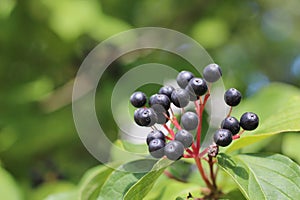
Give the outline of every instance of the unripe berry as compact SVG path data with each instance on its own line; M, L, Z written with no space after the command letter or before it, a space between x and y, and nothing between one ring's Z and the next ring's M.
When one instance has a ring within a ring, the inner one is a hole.
M145 94L142 92L138 91L136 92L135 92L131 95L130 100L131 104L135 107L138 108L142 107L146 104L147 100L147 98Z
M231 88L227 90L224 95L224 99L227 105L232 106L236 106L240 103L242 96L240 92L236 89L235 88Z
M240 119L240 126L245 130L253 130L257 128L259 123L259 119L257 115L255 113L249 112L247 112L243 114Z
M165 149L164 147L165 155L166 155L168 159L173 160L177 160L182 157L182 156L184 152L184 147L182 143L178 141L174 140L170 141L170 142L166 144Z
M184 146L186 148L190 147L192 145L193 141L194 138L192 134L186 130L182 129L183 130L180 130L176 133L175 138L175 140L181 142Z
M237 135L235 134L239 133L240 129L240 125L238 120L234 117L230 116L231 117L227 117L222 121L221 126L222 129L227 129L231 131L232 135Z
M232 134L229 130L225 129L218 129L215 133L213 138L215 143L220 146L225 147L229 145L232 141Z
M188 84L189 81L193 78L194 78L194 77L193 73L192 73L188 71L181 71L178 75L176 79L177 83L180 87L184 89Z
M209 65L205 67L203 71L203 75L204 79L208 82L215 82L222 76L222 72L220 67L218 66L220 65L214 64L209 64Z
M148 149L152 157L153 156L155 158L160 158L164 156L164 152L165 142L163 140L156 138L158 139L154 139L149 142L149 144Z

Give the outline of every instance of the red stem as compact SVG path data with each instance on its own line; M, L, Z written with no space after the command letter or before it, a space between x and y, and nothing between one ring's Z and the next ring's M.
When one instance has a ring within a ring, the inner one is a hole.
M198 169L200 173L200 174L205 182L208 188L212 189L213 191L213 187L212 185L209 181L208 178L205 173L200 159L197 155L197 157L194 157L194 159L198 168Z
M175 134L173 130L169 128L166 124L163 124L163 126L168 132L171 136L171 140L173 140L175 138Z

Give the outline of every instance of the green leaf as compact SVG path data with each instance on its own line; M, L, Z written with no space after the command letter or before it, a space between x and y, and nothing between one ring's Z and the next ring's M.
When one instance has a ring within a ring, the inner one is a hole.
M75 191L65 192L59 193L50 195L46 198L43 200L65 200L78 199L78 195L77 190L73 190Z
M257 95L241 104L238 109L232 114L238 118L242 115L243 112L252 111L258 114L260 120L260 124L256 131L247 131L242 135L240 139L236 140L226 149L226 153L231 152L252 144L280 133L293 132L300 131L300 123L298 123L300 116L300 110L298 109L300 106L300 91L299 89L289 85L277 83L273 83L268 86L260 91ZM268 102L263 104L262 102Z
M0 166L0 193L1 199L12 200L20 200L22 199L20 191L12 176L6 171L2 168Z
M284 136L282 142L282 152L285 156L286 155L292 159L293 159L298 162L299 165L300 161L300 147L299 143L300 139L300 133L292 133Z
M277 199L300 199L300 167L290 159L280 154L242 154L231 157L225 154L220 154L218 157L218 163L221 168L230 175L232 179L236 182L240 190L247 199L257 199L261 200L268 199L272 200Z
M102 165L93 168L86 172L81 181L79 184L79 199L86 200L91 200L96 199L100 191L102 186L108 177L114 170L114 169Z
M108 177L107 181L106 181L101 189L100 193L98 197L98 200L103 200L112 199L116 200L123 199L128 190L136 183L145 175L147 174L147 172L151 170L156 161L157 160L146 159L142 159L144 160L138 160L130 162L121 166Z

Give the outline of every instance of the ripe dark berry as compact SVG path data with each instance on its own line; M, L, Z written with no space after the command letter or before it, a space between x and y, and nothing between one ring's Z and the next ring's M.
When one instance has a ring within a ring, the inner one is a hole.
M131 104L135 107L139 108L144 106L145 105L147 101L147 97L146 96L143 92L138 91L136 92L135 92L131 95L130 100Z
M177 107L182 108L188 105L190 98L189 94L186 90L179 88L178 88L174 90L171 95L171 102Z
M184 147L182 143L178 141L174 140L170 141L170 142L166 144L165 149L164 147L165 155L166 155L168 159L173 160L177 160L182 157L182 156L184 152Z
M163 140L156 138L158 139L154 139L149 142L148 149L152 157L153 156L155 158L160 158L164 156L164 152L165 142Z
M157 112L158 112L162 113L167 111L170 107L170 102L171 104L169 97L163 94L156 94L152 95L149 99L149 106L150 106Z
M209 64L209 65L205 67L203 71L203 75L204 79L208 82L215 82L222 76L222 72L220 67L218 66L220 65L214 64Z
M182 129L183 130L180 130L176 133L175 138L175 140L181 142L184 146L186 148L190 147L192 145L193 141L194 138L192 134L186 130Z
M171 99L171 95L174 90L174 87L170 86L164 86L162 87L161 87L158 93L160 94L164 94L168 96L169 98L170 99Z
M188 84L191 79L195 77L194 76L193 73L192 73L188 71L181 71L178 75L176 80L178 85L182 88L184 89Z
M231 131L232 135L237 135L235 134L239 133L240 129L240 125L238 120L234 117L230 117L232 116L226 118L222 121L221 126L222 129L227 129Z
M153 126L157 121L157 117L155 111L151 108L138 108L134 113L134 119L137 124L141 126Z
M164 124L168 122L170 120L164 115L166 114L169 118L170 116L170 115L169 111L167 111L162 113L160 112L156 112L157 118L157 122L156 123L160 124Z
M240 103L242 96L240 92L236 89L235 88L231 88L227 90L224 95L224 99L227 105L232 106L236 106Z
M243 114L240 119L240 126L245 130L253 130L257 128L259 123L259 119L257 115L255 113L249 112L247 112Z
M186 88L186 90L187 90L194 95L198 96L202 96L203 95L207 92L208 88L206 83L204 79L198 78L192 78L189 82Z
M197 117L196 113L192 112L185 112L181 117L181 123L184 128L184 129L189 130L193 130L197 128L198 124L198 115Z
M159 130L152 130L147 136L147 137L146 141L149 146L150 141L152 141L154 139L160 139L164 141L165 143L165 136L163 132Z
M215 132L214 137L214 142L218 145L224 147L228 146L232 141L232 134L229 130L225 129L219 129Z

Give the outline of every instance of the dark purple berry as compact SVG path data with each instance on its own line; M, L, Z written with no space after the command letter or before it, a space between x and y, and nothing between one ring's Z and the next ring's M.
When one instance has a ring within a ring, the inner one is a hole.
M203 75L204 79L208 82L215 82L220 79L221 75L222 77L222 72L220 67L218 66L220 65L214 64L209 64L209 65L205 67L203 71Z
M182 129L183 130L180 130L176 133L175 138L175 140L181 142L184 146L186 148L190 147L192 145L193 141L194 138L192 134L186 130Z
M170 142L166 144L165 149L164 147L165 155L166 155L168 159L173 160L177 160L181 158L184 152L184 147L182 143L178 141L174 140L170 141Z
M167 111L170 107L170 102L171 104L169 97L164 94L156 94L152 95L149 99L149 106L150 106L157 112L158 112L162 113Z
M147 137L146 141L149 146L150 141L152 141L154 139L160 139L164 141L165 141L165 136L163 132L159 130L152 130L147 136Z
M164 152L165 142L162 140L157 138L155 139L154 139L149 142L148 149L152 157L153 156L155 158L160 158L164 156Z
M169 98L170 99L171 99L171 95L174 90L174 87L170 86L165 86L161 87L158 93L161 94L167 95Z
M242 96L240 92L236 89L235 88L231 88L227 90L224 95L224 99L227 105L232 106L236 106L240 103Z
M243 114L240 119L240 126L245 130L253 130L257 128L259 123L259 119L257 115L255 113L249 112L247 112Z
M225 129L218 129L215 133L213 138L215 143L220 146L225 147L229 145L232 141L232 134L229 130Z
M195 77L194 76L193 73L192 73L188 71L181 71L178 75L176 80L178 85L182 88L184 89L188 84L191 79Z
M190 98L189 94L186 90L179 88L178 88L174 90L171 95L171 102L177 107L182 108L188 105Z
M193 130L197 128L198 124L198 117L196 113L192 112L185 112L181 117L181 123L183 127L187 130Z
M201 96L205 94L207 92L208 88L206 83L204 79L198 78L192 78L189 82L186 88L186 90L188 90L192 95Z
M151 108L138 108L134 113L134 119L137 124L141 126L153 126L157 121L157 117L155 111Z
M239 133L240 129L240 125L238 120L234 117L229 116L229 117L226 118L222 121L221 126L222 129L227 129L231 131L232 135L237 135L235 134Z
M167 111L162 113L160 112L156 112L157 118L157 122L156 123L160 124L164 124L168 122L169 121L168 117L169 119L170 115L169 111ZM169 117L164 116L166 115Z
M135 92L131 95L130 100L131 104L135 107L139 108L144 106L145 105L147 101L147 97L146 96L143 92L138 91L136 92Z

